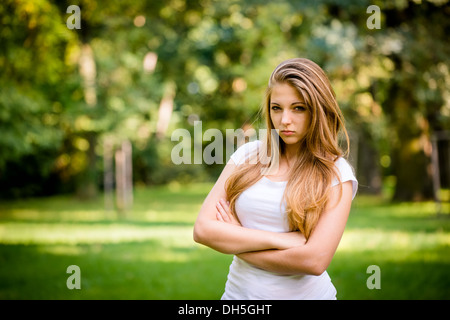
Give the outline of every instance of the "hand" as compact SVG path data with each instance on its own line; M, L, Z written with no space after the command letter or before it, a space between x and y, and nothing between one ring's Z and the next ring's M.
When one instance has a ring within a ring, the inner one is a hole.
M304 235L299 231L293 231L295 232L280 233L277 237L277 241L278 243L277 248L280 249L287 249L295 247L302 246L306 244L306 239Z
M241 224L232 212L229 206L229 202L225 201L224 199L220 199L220 201L216 203L216 210L217 208L216 217L218 221L220 221L232 224L239 226L243 226Z

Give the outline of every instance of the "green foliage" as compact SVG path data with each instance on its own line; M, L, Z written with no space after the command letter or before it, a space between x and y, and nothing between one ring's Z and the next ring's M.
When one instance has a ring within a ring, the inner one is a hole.
M0 144L1 148L0 157L0 167L4 167L7 160L12 161L19 159L22 155L36 154L43 149L50 149L54 145L60 144L62 139L62 133L56 126L54 114L47 112L46 101L36 92L34 96L29 93L21 92L15 87L5 85L2 89L0 96L0 121L2 133L0 136Z
M359 137L359 177L364 184L374 188L372 181L381 181L381 174L397 176L398 189L407 190L403 198L426 198L430 180L425 168L429 159L428 137L435 131L449 129L449 48L445 31L448 27L448 1L421 1L305 1L191 1L179 0L138 3L134 1L110 1L105 5L93 0L78 1L81 11L81 30L66 28L68 1L22 1L6 0L0 9L0 42L0 87L0 181L6 191L3 198L22 194L8 191L12 186L6 173L19 164L40 163L34 170L36 181L53 181L52 191L72 191L89 183L101 186L103 143L107 138L117 146L124 140L132 141L136 182L155 184L178 180L183 174L187 179L217 176L219 169L210 167L175 167L168 162L172 143L167 139L175 128L192 129L193 118L203 121L203 128L236 129L246 124L260 125L257 115L270 71L284 59L301 56L314 60L328 72L352 136ZM175 90L173 114L165 137L155 137L159 106L166 89L173 86ZM86 82L79 67L82 50L86 47L93 51L95 78L91 84L96 98L95 106L86 102ZM381 29L368 30L366 9L373 3L381 8ZM144 70L143 61L149 52L158 57L155 70ZM33 179L24 169L22 189ZM53 160L38 161L41 152L53 155ZM423 182L416 186L405 178L409 177Z

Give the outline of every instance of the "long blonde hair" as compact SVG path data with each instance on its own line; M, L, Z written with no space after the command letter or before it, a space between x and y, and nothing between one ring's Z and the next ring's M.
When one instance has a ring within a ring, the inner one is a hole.
M271 93L274 86L281 83L290 85L303 97L310 113L311 122L298 150L298 156L291 169L284 194L289 225L292 231L299 230L308 239L317 223L321 214L327 205L333 179L341 181L334 162L340 157L348 153L349 140L341 111L336 100L336 96L325 73L316 63L304 58L296 58L285 61L278 65L271 75L262 107L267 129L275 129L270 117L270 107ZM258 162L242 164L237 169L228 179L225 186L228 200L233 213L235 214L235 203L242 192L261 179L265 164ZM272 148L277 142L280 154L285 152L285 144L280 136L276 142L271 134L267 134L262 150L274 161L274 153ZM338 140L340 131L344 134L347 144L347 149L345 154L339 146Z

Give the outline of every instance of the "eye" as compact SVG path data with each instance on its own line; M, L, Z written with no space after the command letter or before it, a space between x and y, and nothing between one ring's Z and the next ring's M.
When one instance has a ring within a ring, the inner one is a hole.
M294 110L299 111L306 111L306 107L302 106L296 106L295 105Z
M275 105L273 105L271 106L271 110L277 111L275 110L281 110L281 108Z

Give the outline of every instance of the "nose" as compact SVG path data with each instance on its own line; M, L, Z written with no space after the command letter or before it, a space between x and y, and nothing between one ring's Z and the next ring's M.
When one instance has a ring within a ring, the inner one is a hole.
M291 120L291 115L289 111L290 110L284 110L282 116L281 122L283 125L287 125L291 123L292 119Z

